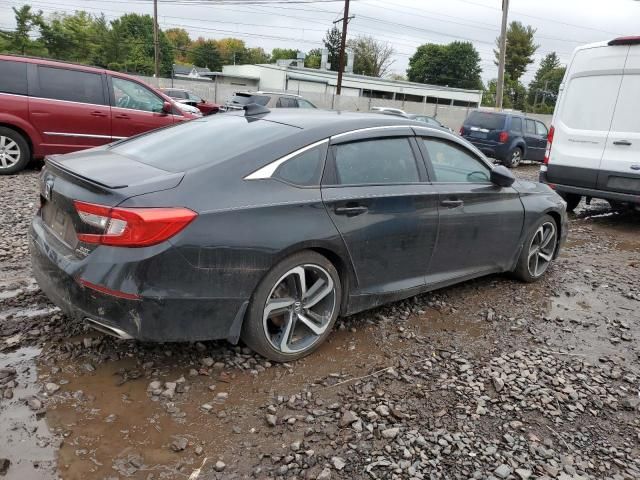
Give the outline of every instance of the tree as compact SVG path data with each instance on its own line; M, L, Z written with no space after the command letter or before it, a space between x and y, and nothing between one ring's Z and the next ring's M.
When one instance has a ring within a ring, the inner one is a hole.
M95 17L84 11L78 11L72 15L55 13L45 22L40 25L41 35L41 41L51 57L58 59L83 63L100 63L100 44L105 40L102 17Z
M250 64L263 64L271 62L271 56L267 53L266 53L262 47L247 48L244 57L245 63Z
M391 73L386 77L392 80L401 81L407 81L407 77L405 75L396 73Z
M322 52L320 48L315 48L317 49L312 49L308 51L305 57L304 66L307 68L313 68L318 69L321 65L321 60Z
M552 106L555 104L555 96L557 96L560 83L564 74L564 69L560 65L560 60L555 52L551 52L543 58L533 80L529 86L529 94L528 99L529 103L535 106L539 97L545 98L553 96Z
M230 64L234 65L247 63L245 60L246 47L243 40L234 38L224 38L216 41L217 45L223 64L227 65Z
M455 41L447 45L431 44L425 44L418 47L415 54L410 58L407 76L410 81L460 88L478 89L482 88L480 60L480 56L471 43Z
M189 52L188 58L195 66L202 67L206 67L213 71L219 71L222 66L222 60L219 52L218 43L214 40L205 40L204 38L200 37L193 43Z
M527 111L529 110L527 102L527 91L525 86L520 81L511 79L509 75L505 72L505 78L503 100L503 108L515 109L523 111ZM483 92L482 105L485 106L495 106L497 79L493 79L488 82L487 87Z
M271 53L271 62L274 63L278 60L285 59L285 60L290 59L297 59L298 50L296 49L274 48Z
M190 37L188 33L185 29L181 28L172 28L165 31L165 34L168 40L173 47L176 53L176 61L184 62L187 58L189 48L192 42Z
M385 42L379 42L370 36L359 36L348 41L347 46L353 52L354 58L354 73L359 74L378 77L382 77L388 70L393 61L391 58L394 53L394 48Z
M339 58L340 54L341 40L342 36L340 30L334 25L331 29L327 30L327 31L323 40L325 46L328 50L328 60L330 64L330 69L334 71L338 71L339 67Z
M534 44L534 37L536 30L530 26L524 26L520 21L511 22L507 31L507 35L505 65L505 73L508 73L512 80L519 80L526 71L527 67L534 61L533 56L540 46ZM500 38L495 39L499 49L494 51L496 59L495 64L499 65L500 54L499 47Z
M15 17L16 27L14 31L4 32L3 34L6 52L17 53L24 55L40 55L44 53L42 43L39 39L34 40L30 36L43 24L42 11L32 12L30 5L25 5L20 8L12 7Z

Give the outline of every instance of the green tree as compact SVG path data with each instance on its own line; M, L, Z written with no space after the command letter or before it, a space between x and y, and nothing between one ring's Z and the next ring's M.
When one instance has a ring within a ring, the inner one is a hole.
M285 59L283 60L292 59L297 59L298 50L296 49L274 48L271 53L271 62L274 63L278 60Z
M330 64L330 69L334 71L338 71L339 67L339 58L341 43L341 33L339 29L334 25L331 29L327 30L327 31L323 40L325 46L328 50L328 60Z
M410 81L460 88L478 89L482 88L480 58L478 53L471 43L455 41L447 45L431 44L424 44L419 47L409 61L409 67L407 71L407 76Z
M245 63L250 64L263 64L271 62L271 56L267 53L266 53L262 47L256 47L252 48L247 48L245 54L244 59Z
M316 69L320 68L322 52L320 48L315 48L317 49L312 49L308 51L305 57L304 66L307 68L314 68Z
M543 58L533 80L529 85L529 92L528 99L529 103L535 107L538 101L544 99L547 104L549 99L551 106L555 105L555 97L557 97L559 88L565 69L561 67L559 58L555 52L551 52Z
M40 38L36 39L31 38L40 28L43 23L42 15L42 11L33 12L28 4L18 8L12 7L15 17L16 27L14 31L7 31L2 34L4 42L4 50L8 53L16 53L24 55L41 55L45 52Z
M98 53L100 45L105 39L102 28L104 19L100 17L95 17L84 11L78 11L72 15L55 13L48 20L41 25L41 39L49 54L53 58L81 63L99 63Z
M509 75L505 73L505 79L503 99L503 108L520 110L523 111L529 111L530 109L527 100L527 91L525 86L520 81L511 79ZM484 106L495 107L497 79L491 79L488 83L483 93L482 104Z
M394 53L394 48L385 42L380 42L369 36L359 36L348 41L346 46L354 53L354 73L359 74L377 77L381 77L386 74L390 66L393 62L392 57Z
M225 65L243 64L246 63L246 48L245 43L243 40L235 38L224 38L216 41L217 47L223 63Z
M505 72L509 74L510 78L514 80L519 80L526 71L528 66L534 61L533 56L539 47L534 42L534 37L536 30L530 26L526 26L517 21L511 22L507 31L507 37L505 61ZM496 43L498 46L498 50L493 50L496 58L495 64L499 64L499 46L500 40L498 36Z
M171 28L164 32L168 40L174 49L175 53L176 61L183 62L187 61L188 51L192 42L188 32L183 28Z
M202 67L206 67L213 71L219 71L222 67L222 61L217 42L214 40L206 40L201 37L192 44L188 58L195 66Z

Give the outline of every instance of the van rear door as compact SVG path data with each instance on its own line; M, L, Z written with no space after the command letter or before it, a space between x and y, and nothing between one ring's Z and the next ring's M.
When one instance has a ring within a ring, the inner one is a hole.
M635 45L630 48L609 134L600 166L600 170L598 178L598 189L634 194L640 194L640 50L640 45Z
M549 183L564 184L580 187L596 188L601 160L603 156L621 83L628 50L627 46L608 47L606 44L577 50L569 67L553 120L555 131L553 145L547 169L547 179Z

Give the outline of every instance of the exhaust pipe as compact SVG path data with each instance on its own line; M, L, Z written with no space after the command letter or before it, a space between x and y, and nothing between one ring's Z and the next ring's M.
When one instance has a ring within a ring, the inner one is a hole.
M106 334L120 339L129 340L134 338L126 332L118 328L110 326L96 320L87 317L84 321L88 322L90 326L96 330Z

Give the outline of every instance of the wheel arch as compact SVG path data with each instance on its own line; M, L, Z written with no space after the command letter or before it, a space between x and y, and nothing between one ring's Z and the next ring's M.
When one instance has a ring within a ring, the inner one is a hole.
M554 221L556 225L557 233L557 239L558 239L553 257L554 259L558 257L560 246L560 240L564 234L561 214L555 210L549 209L544 213L550 216Z
M1 127L13 130L18 133L24 138L28 145L31 153L32 159L34 156L34 146L33 141L31 137L27 131L13 123L8 123L5 121L0 121L0 127Z

